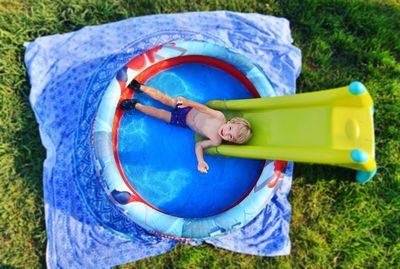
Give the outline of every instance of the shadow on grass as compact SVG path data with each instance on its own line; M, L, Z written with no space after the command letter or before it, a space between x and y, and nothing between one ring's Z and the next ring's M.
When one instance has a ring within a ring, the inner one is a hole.
M45 257L46 250L45 237L44 207L42 174L43 170L43 162L45 158L45 150L42 145L40 140L38 128L28 100L30 84L26 81L16 96L19 100L22 110L20 121L20 128L13 138L13 143L15 154L14 170L17 171L19 177L21 177L25 187L30 196L34 198L35 209L32 215L23 217L32 218L31 220L34 224L29 232L31 237L29 242L33 247L32 251L37 255L43 268L46 266ZM4 267L7 268L15 268L13 267ZM28 77L25 72L25 77ZM23 197L18 198L23 200Z
M21 267L16 267L11 265L1 264L0 262L0 268L5 269L16 269ZM45 268L44 266L43 268Z
M327 181L331 180L342 181L350 183L355 182L356 171L351 169L344 168L336 166L325 165L315 164L295 163L294 168L294 173L293 173L295 177L300 177L304 178L303 182L307 184L313 184L319 181Z

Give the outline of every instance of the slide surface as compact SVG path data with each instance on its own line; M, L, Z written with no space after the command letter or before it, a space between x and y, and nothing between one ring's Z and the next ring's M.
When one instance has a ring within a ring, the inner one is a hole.
M356 178L359 182L363 183L371 179L376 172L373 114L373 101L363 84L359 82L353 82L348 86L329 90L279 97L221 101L216 100L206 103L212 108L224 111L228 118L235 116L240 116L249 120L253 128L253 138L245 145L232 145L224 144L218 147L207 149L208 153L247 158L295 161L335 165L358 170Z

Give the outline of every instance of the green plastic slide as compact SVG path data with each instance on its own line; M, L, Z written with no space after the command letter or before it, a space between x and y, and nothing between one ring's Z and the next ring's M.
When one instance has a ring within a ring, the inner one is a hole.
M376 172L373 117L373 104L372 99L363 84L359 82L353 82L349 86L322 91L278 97L223 101L219 100L209 101L208 106L236 116L245 117L251 123L253 130L253 138L245 145L231 145L225 144L207 150L207 153L246 158L282 160L336 165L357 170L356 178L358 182L364 183L373 177Z

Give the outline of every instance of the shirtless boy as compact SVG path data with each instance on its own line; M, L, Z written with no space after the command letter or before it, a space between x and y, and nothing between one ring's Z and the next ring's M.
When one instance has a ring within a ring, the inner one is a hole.
M183 97L173 98L153 88L141 84L134 79L127 87L134 90L138 93L142 92L154 99L159 101L164 104L173 108L172 112L166 110L140 104L136 99L127 99L122 101L120 105L120 109L125 110L131 110L136 109L148 115L165 121L170 124L182 127L188 127L205 138L207 139L197 142L195 146L195 151L198 163L198 170L203 173L207 173L209 168L208 164L204 161L203 150L209 147L217 146L221 144L223 140L238 144L242 144L247 142L251 138L252 132L250 124L247 120L237 117L227 121L223 113L219 111L210 108L205 105L187 99Z

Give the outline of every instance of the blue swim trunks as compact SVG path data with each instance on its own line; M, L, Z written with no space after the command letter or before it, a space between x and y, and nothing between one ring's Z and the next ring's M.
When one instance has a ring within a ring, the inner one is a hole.
M179 108L178 105L177 105L173 111L171 113L171 117L170 124L182 127L188 127L186 121L187 116L192 107Z

